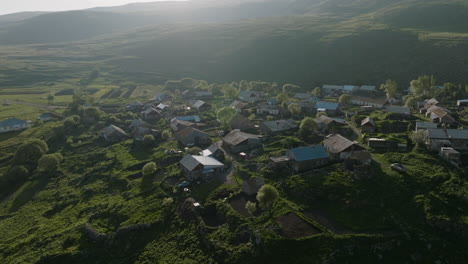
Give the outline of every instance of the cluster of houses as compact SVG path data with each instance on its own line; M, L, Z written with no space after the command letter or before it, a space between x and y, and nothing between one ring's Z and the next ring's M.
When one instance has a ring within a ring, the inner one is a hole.
M185 91L182 96L187 100L184 106L173 106L170 95L157 95L147 104L136 102L127 106L127 110L140 111L142 120L136 121L132 128L132 135L141 139L144 134L158 135L159 132L146 125L144 121L153 122L161 118L168 119L175 139L183 146L188 147L196 146L204 150L197 155L187 154L180 162L180 166L189 181L198 178L208 179L226 170L224 159L225 152L244 159L262 151L263 141L266 137L287 133L293 135L298 129L298 122L291 119L280 119L288 105L294 103L299 106L301 114L313 116L320 112L327 113L314 118L319 133L329 134L321 144L290 149L282 156L270 158L269 166L274 169L292 171L296 173L311 170L325 166L333 162L343 162L347 165L370 165L372 157L366 148L337 132L348 125L342 117L339 104L322 100L318 97L308 93L295 93L292 100L286 101L281 105L276 98L267 98L263 92L255 91L240 91L238 99L228 105L238 113L230 122L231 131L222 136L221 140L213 144L213 136L204 131L204 125L199 115L183 116L175 116L166 110L176 108L201 112L209 110L211 105L201 99L212 99L212 94L208 92L193 92ZM430 150L438 151L442 157L451 162L458 163L460 158L460 151L468 151L468 130L459 129L439 128L440 124L452 124L456 122L449 110L439 105L438 100L430 99L420 104L420 112L428 117L433 122L416 122L416 131L424 130L425 142ZM340 86L324 85L321 90L327 94L350 93L350 104L360 106L362 110L379 109L394 116L411 117L411 111L409 107L391 105L385 98L363 96L364 92L375 92L375 86L356 86L346 85ZM371 136L366 143L371 149L389 151L406 150L406 144ZM376 121L368 116L358 123L363 133L373 134L379 132ZM125 132L117 127L111 126L102 131L113 137L123 139ZM249 119L253 109L258 116L273 116L269 120L256 123ZM459 101L460 106L465 102Z

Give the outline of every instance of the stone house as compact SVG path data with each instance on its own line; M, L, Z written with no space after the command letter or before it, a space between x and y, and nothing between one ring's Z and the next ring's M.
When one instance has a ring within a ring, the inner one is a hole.
M188 181L191 181L199 179L206 180L210 180L217 175L218 175L224 171L224 164L214 158L210 157L200 156L196 156L188 154L179 162L181 169Z
M239 130L233 130L222 138L223 144L226 150L234 153L247 152L262 147L262 142L261 144L260 136L243 132Z
M16 118L11 118L0 122L0 133L4 133L12 131L17 131L25 129L30 127L30 123L26 121L21 120Z
M323 146L319 145L314 146L302 147L298 148L294 148L287 151L286 155L289 159L289 166L296 172L301 172L310 170L327 165L330 159L326 151Z
M128 136L125 131L120 128L113 125L111 125L101 130L100 135L102 137L108 142L118 142L124 140L128 138Z
M187 127L174 133L174 136L182 145L190 147L195 146L201 147L201 148L209 146L212 142L210 136L206 133L195 128L189 127Z
M260 126L260 127L264 134L272 135L288 131L295 130L296 130L298 126L297 125L294 120L290 119L286 120L279 120L262 122Z
M369 117L367 117L361 121L361 128L362 132L371 133L377 132L376 131L377 127L374 120Z
M362 152L367 151L356 142L351 141L344 137L338 134L334 135L329 135L323 142L324 148L329 152L331 157L336 160L345 160L349 158L356 152Z
M359 96L352 95L350 99L350 103L355 105L366 106L371 106L375 108L381 109L386 103L386 99L384 98L371 98Z
M429 128L424 131L425 135L425 139L426 145L430 150L435 151L439 151L443 147L450 147L458 151L464 152L468 150L468 129L433 129Z

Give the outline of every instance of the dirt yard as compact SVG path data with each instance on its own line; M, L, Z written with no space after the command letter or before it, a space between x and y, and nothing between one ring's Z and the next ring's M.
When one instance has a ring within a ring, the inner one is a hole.
M306 222L294 213L288 213L288 214L278 217L278 221L282 227L281 234L287 238L293 239L305 237L321 233L321 231Z
M255 197L248 197L247 195L241 194L243 195L240 195L231 200L229 204L230 204L233 209L241 215L245 217L249 217L250 215L245 207L245 206L248 200L249 201L255 202Z

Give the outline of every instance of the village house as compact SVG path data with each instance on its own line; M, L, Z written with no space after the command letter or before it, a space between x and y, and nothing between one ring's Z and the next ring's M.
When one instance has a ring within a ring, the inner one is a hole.
M359 91L373 92L376 91L376 86L368 85L363 85L359 87Z
M346 125L346 122L344 120L336 118L333 118L323 115L313 119L317 125L319 130L323 132L329 131L330 128L334 126L342 126Z
M324 112L328 114L329 115L336 115L338 112L339 103L335 103L319 101L315 103L315 108L317 112Z
M433 129L437 129L438 128L438 124L429 122L416 122L416 124L415 131L417 132L423 130L429 129L429 128Z
M199 116L198 115L195 115L191 116L182 116L176 117L177 120L193 122L197 123L201 122L201 120Z
M109 125L109 126L101 130L100 135L102 137L108 142L118 142L124 140L128 138L128 136L125 131L120 128L113 125Z
M299 100L307 100L311 98L312 96L311 94L307 93L296 93L293 98Z
M381 109L386 103L386 99L384 98L371 98L359 96L352 95L350 98L350 103L355 105L366 106L370 106L374 108Z
M30 124L29 122L25 121L15 118L11 118L0 122L0 133L4 133L12 131L17 131L29 128Z
M425 131L425 139L426 145L430 150L435 151L439 151L443 147L451 147L456 150L461 152L468 151L468 130L464 129L432 129L430 128Z
M188 181L191 181L199 179L206 180L210 180L217 175L224 171L224 164L214 158L210 157L202 156L196 156L188 154L179 162L180 166Z
M217 142L213 144L206 149L202 151L202 156L210 157L214 158L219 161L224 161L225 159L225 154L223 150L222 150Z
M460 163L461 157L461 153L450 147L442 147L440 150L439 155L446 161L452 164L453 165L458 166Z
M238 98L242 101L250 103L258 102L258 101L262 100L263 93L262 92L254 91L250 91L242 90L244 91L240 91L239 94Z
M188 90L184 91L183 94L182 94L184 98L199 99L212 99L213 97L213 93L209 91L193 91Z
M136 101L130 104L127 104L126 107L127 111L135 112L139 112L143 109L144 105L144 104L138 101Z
M230 104L230 107L236 110L237 113L241 113L247 108L248 104L249 103L246 103L235 100L235 101Z
M433 105L426 110L426 116L430 118L434 123L448 124L452 124L455 123L455 119L450 115L450 111L444 108L440 107L436 105Z
M178 118L175 118L171 119L171 129L175 132L176 132L185 128L190 127L194 128L198 128L198 124L192 122L180 120L176 119Z
M156 94L150 101L155 103L159 103L172 99L172 96L170 94L164 93L158 93L160 94Z
M212 143L210 136L206 133L195 128L189 127L187 127L183 129L174 133L174 137L183 145L188 147L197 146L202 148L208 146Z
M160 103L156 106L156 108L157 110L162 111L163 111L170 107L168 104Z
M422 107L420 109L420 113L425 114L429 108L430 108L440 103L434 98L431 99L428 99L423 102L422 103Z
M136 119L134 120L130 123L129 128L132 130L138 127L145 127L150 128L151 126L150 124L140 119Z
M362 147L356 142L351 141L344 137L338 134L334 135L329 135L323 142L324 147L330 154L333 159L340 160L345 160L351 157L353 153L358 152L362 152L366 149Z
M310 102L305 101L288 101L285 103L289 106L291 104L295 104L299 105L300 109L300 112L304 114L308 114L315 113L315 104Z
M155 121L159 120L162 116L162 113L158 110L152 107L149 108L141 112L141 115L144 120L149 121Z
M257 129L254 123L246 117L242 115L238 114L232 118L230 122L230 127L233 129L237 129L246 132L253 132L257 130Z
M398 147L398 142L390 140L388 140L380 138L370 138L368 139L367 140L367 145L372 148L376 150L394 151L398 150L399 146Z
M207 103L203 101L199 100L191 100L190 102L191 108L196 110L200 112L207 111L209 110L211 106Z
M323 85L321 91L325 94L331 94L335 92L340 92L342 91L344 86L342 85Z
M263 104L259 104L256 111L257 114L266 115L279 115L280 113L280 107L276 105L272 105L265 103Z
M457 100L457 106L462 107L467 107L468 105L468 99L463 99L461 100Z
M132 130L132 133L131 133L134 140L138 141L142 141L144 136L148 135L152 135L153 137L157 138L160 136L161 132L157 130L142 126L139 126Z
M224 148L229 151L234 153L247 152L262 147L262 142L261 144L260 136L243 132L239 130L233 130L229 133L222 139Z
M385 112L390 113L392 113L407 116L411 115L411 109L409 107L397 106L388 106L385 108Z
M272 135L288 131L297 129L297 125L294 120L290 119L286 120L279 120L262 122L260 126L260 127L264 134Z
M310 170L326 165L329 161L329 157L326 151L323 146L319 145L303 147L298 148L294 148L287 151L286 155L289 159L289 163L294 172L301 172Z
M41 114L38 118L40 120L44 122L46 122L56 120L61 118L61 116L57 114L53 113L45 113Z
M372 133L376 132L377 127L374 120L369 117L367 117L361 121L361 128L362 132L368 133Z

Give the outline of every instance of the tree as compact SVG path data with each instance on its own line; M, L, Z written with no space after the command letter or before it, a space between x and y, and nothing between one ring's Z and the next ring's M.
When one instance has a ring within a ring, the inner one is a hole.
M289 97L287 93L281 92L283 93L278 94L276 97L276 98L280 104L284 102L289 100Z
M14 184L19 182L23 182L28 178L29 172L27 168L23 166L13 166L8 172L6 178L7 176L7 180L10 184Z
M260 207L265 210L267 210L271 209L274 205L279 196L279 194L277 190L274 186L268 184L264 184L260 189L257 194L256 198L259 202Z
M388 79L385 83L381 84L380 89L384 91L385 91L387 99L390 99L394 97L398 89L397 84L394 80Z
M343 105L349 104L351 98L349 94L342 94L339 98L339 103Z
M228 125L231 121L237 114L237 113L234 108L228 107L223 107L218 110L216 114L217 114L217 119L224 125Z
M154 144L155 140L154 136L149 134L147 135L145 135L142 140L143 144L147 146L152 146Z
M251 90L250 84L249 82L245 80L241 80L239 84L239 89L242 90Z
M162 131L161 135L162 139L167 140L172 136L171 132L169 130L166 130Z
M325 116L327 116L327 113L325 112L318 112L316 115L316 117Z
M405 103L406 106L412 108L417 108L417 104L418 100L416 97L409 96L411 97L408 97Z
M312 117L305 117L302 121L300 125L300 133L303 135L309 135L313 133L317 128L317 124Z
M207 90L209 87L209 85L207 81L203 80L201 80L197 81L197 83L195 89L200 90Z
M84 107L83 117L86 122L86 120L92 122L99 120L102 115L102 111L99 108L95 107L86 107L85 109Z
M295 103L291 103L290 105L289 103L288 109L292 116L296 116L300 114L301 112L301 108L299 104Z
M75 128L79 125L81 120L80 116L76 115L72 115L74 116L67 117L63 122L64 127L66 131L70 132L71 130Z
M250 215L253 215L255 213L256 209L256 203L249 201L248 201L245 206L245 207Z
M424 76L420 76L417 80L413 80L410 82L410 86L412 93L416 96L426 96L433 97L435 93L436 80L435 80L434 76L431 76L425 75Z
M426 137L424 130L420 130L410 133L410 138L415 144L417 148L418 148L425 145Z
M224 97L227 99L236 99L239 95L239 90L229 85L228 85L223 88Z
M183 78L180 82L183 88L188 89L193 89L195 87L196 81L194 79L190 78Z
M296 85L290 84L286 84L284 85L283 85L282 89L284 93L297 92L301 90L301 87Z
M150 162L146 164L145 165L142 170L143 177L153 176L156 172L157 170L157 166L155 162Z
M54 95L50 94L47 96L48 104L51 105L53 103L54 99Z
M32 139L22 144L17 150L13 159L13 164L18 165L23 165L30 171L31 171L37 168L38 160L44 155L48 152L48 147L46 143L42 140L36 139Z
M203 150L197 147L193 147L186 150L187 154L194 155L200 155L200 154Z
M40 171L47 172L55 172L58 168L60 164L60 161L59 156L58 156L54 154L46 154L39 159L38 164L38 168Z
M312 91L311 93L312 95L317 97L321 96L321 88L319 87L315 87Z

